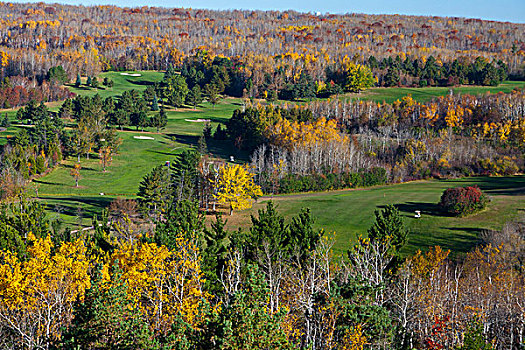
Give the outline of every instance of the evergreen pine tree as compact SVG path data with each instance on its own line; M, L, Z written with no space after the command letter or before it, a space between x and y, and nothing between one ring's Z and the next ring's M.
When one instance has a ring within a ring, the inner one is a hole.
M167 168L161 165L154 168L151 172L144 176L139 185L138 195L137 193L139 204L142 209L148 213L152 213L155 215L162 211L168 200L169 194L169 177Z
M407 240L408 232L405 227L401 216L398 209L392 205L387 205L382 211L376 210L375 215L376 220L372 227L368 231L369 240L379 240L384 241L389 240L392 248L397 253L406 244Z
M205 289L215 294L220 292L222 288L219 282L221 275L225 268L228 257L228 252L230 245L229 233L225 228L227 221L223 220L221 215L217 213L215 222L211 223L211 229L205 228L204 232L205 248L202 253L203 257L202 268L205 278Z
M152 103L151 108L152 111L157 111L159 110L158 99L156 94L154 94Z
M200 159L200 154L193 150L185 150L179 154L171 164L171 179L173 194L176 201L179 201L184 199L193 200L197 190L198 181L197 174L197 166Z
M87 291L83 301L77 301L74 308L74 317L71 324L63 335L61 341L60 348L65 349L153 349L157 347L153 339L153 335L144 319L140 310L127 299L126 285L121 279L120 272L116 266L112 274L112 280L109 286L103 284L101 271L99 270L92 282L91 287Z
M8 115L9 114L5 113L3 118L1 119L0 124L1 127L8 128L10 125L10 121L8 117Z
M86 86L87 86L91 87L92 81L91 75L90 77L89 75L86 82Z
M483 332L483 324L478 320L468 325L468 328L464 335L463 346L456 348L459 350L490 350L494 349L492 345L487 341L485 339Z
M79 73L77 73L77 77L76 80L75 85L77 88L80 87L81 83L81 78Z
M208 153L207 142L206 144L206 139L203 134L199 137L198 144L198 149L200 154L203 155L207 154Z
M274 204L272 201L267 203L266 209L260 209L258 212L258 217L251 215L251 219L252 225L250 230L248 258L254 260L256 255L257 250L262 249L265 245L269 245L271 251L282 251L284 255L290 254L292 249L289 227L285 222L284 217L278 213Z
M96 89L99 87L99 83L97 77L93 77L91 81L91 85L90 83L91 87L92 87Z
M204 216L199 212L199 207L197 202L186 200L172 202L166 214L165 219L158 225L155 233L154 240L157 245L164 245L170 249L176 249L177 245L176 240L177 236L182 235L188 238L196 239L199 247L203 247Z
M201 89L199 85L195 85L189 92L186 98L186 103L190 105L195 109L203 100Z
M208 122L205 123L203 130L203 135L206 140L210 140L212 136L212 127L210 123Z

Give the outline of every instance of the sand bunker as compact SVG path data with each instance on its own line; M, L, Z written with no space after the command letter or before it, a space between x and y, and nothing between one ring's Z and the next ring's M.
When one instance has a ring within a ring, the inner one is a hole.
M208 119L195 119L197 120L189 119L185 119L185 121L192 122L209 122L212 120Z
M120 73L120 75L135 77L139 77L142 75L138 73Z
M134 139L145 140L154 140L154 138L153 137L145 136L133 136Z

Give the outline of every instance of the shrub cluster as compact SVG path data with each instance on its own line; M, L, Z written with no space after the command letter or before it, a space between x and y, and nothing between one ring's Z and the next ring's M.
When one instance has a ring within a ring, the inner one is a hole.
M464 187L450 188L444 191L439 204L443 210L450 214L457 216L464 216L481 210L485 208L488 202L487 196L476 186L468 187Z

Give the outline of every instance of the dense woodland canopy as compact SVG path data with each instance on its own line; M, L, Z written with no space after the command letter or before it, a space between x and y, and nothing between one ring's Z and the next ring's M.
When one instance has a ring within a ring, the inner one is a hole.
M462 18L351 14L339 15L313 15L308 13L264 11L223 11L157 8L153 7L123 8L112 6L69 6L65 5L0 3L0 51L3 76L23 76L40 80L47 76L50 68L62 66L71 80L78 74L92 76L109 69L166 69L171 65L180 68L188 57L198 53L201 65L209 66L216 56L229 58L228 64L219 64L217 69L226 66L231 80L237 80L237 86L229 86L231 94L259 97L277 92L283 97L294 96L293 87L299 80L317 86L334 81L349 91L355 89L344 76L352 69L351 64L364 65L371 68L380 85L449 85L474 83L488 85L496 84L507 76L523 77L523 59L525 52L524 25ZM308 97L308 93L303 92L301 97Z

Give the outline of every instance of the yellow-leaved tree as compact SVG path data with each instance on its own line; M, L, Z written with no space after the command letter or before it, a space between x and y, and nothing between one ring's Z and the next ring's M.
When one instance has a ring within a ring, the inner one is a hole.
M235 208L241 210L250 208L255 198L262 196L262 192L260 186L256 185L254 179L254 174L249 171L249 167L246 165L240 166L242 165L233 164L235 165L223 165L218 169L218 173L213 182L216 190L215 199L220 203L229 205L230 211L230 215L232 215Z
M362 90L372 87L377 81L369 67L367 66L355 63L346 56L343 60L343 66L345 77L345 82L344 87L346 91L358 93Z
M27 239L33 244L28 248L28 260L20 261L15 254L8 252L0 252L0 329L9 331L1 335L4 339L0 340L0 344L16 344L18 348L37 349L46 348L50 341L59 337L61 328L67 326L71 320L73 311L73 303L77 298L82 300L86 289L90 287L89 262L86 256L86 247L82 241L69 242L63 243L57 250L53 249L53 244L50 237L38 239L30 232Z
M176 248L171 251L164 246L159 246L153 243L131 242L125 243L111 255L113 263L118 262L122 273L121 280L127 284L128 298L143 312L151 327L154 331L168 332L179 315L194 328L200 323L201 303L209 298L208 294L201 289L204 279L201 269L201 258L198 248L194 242L180 235L176 239Z

